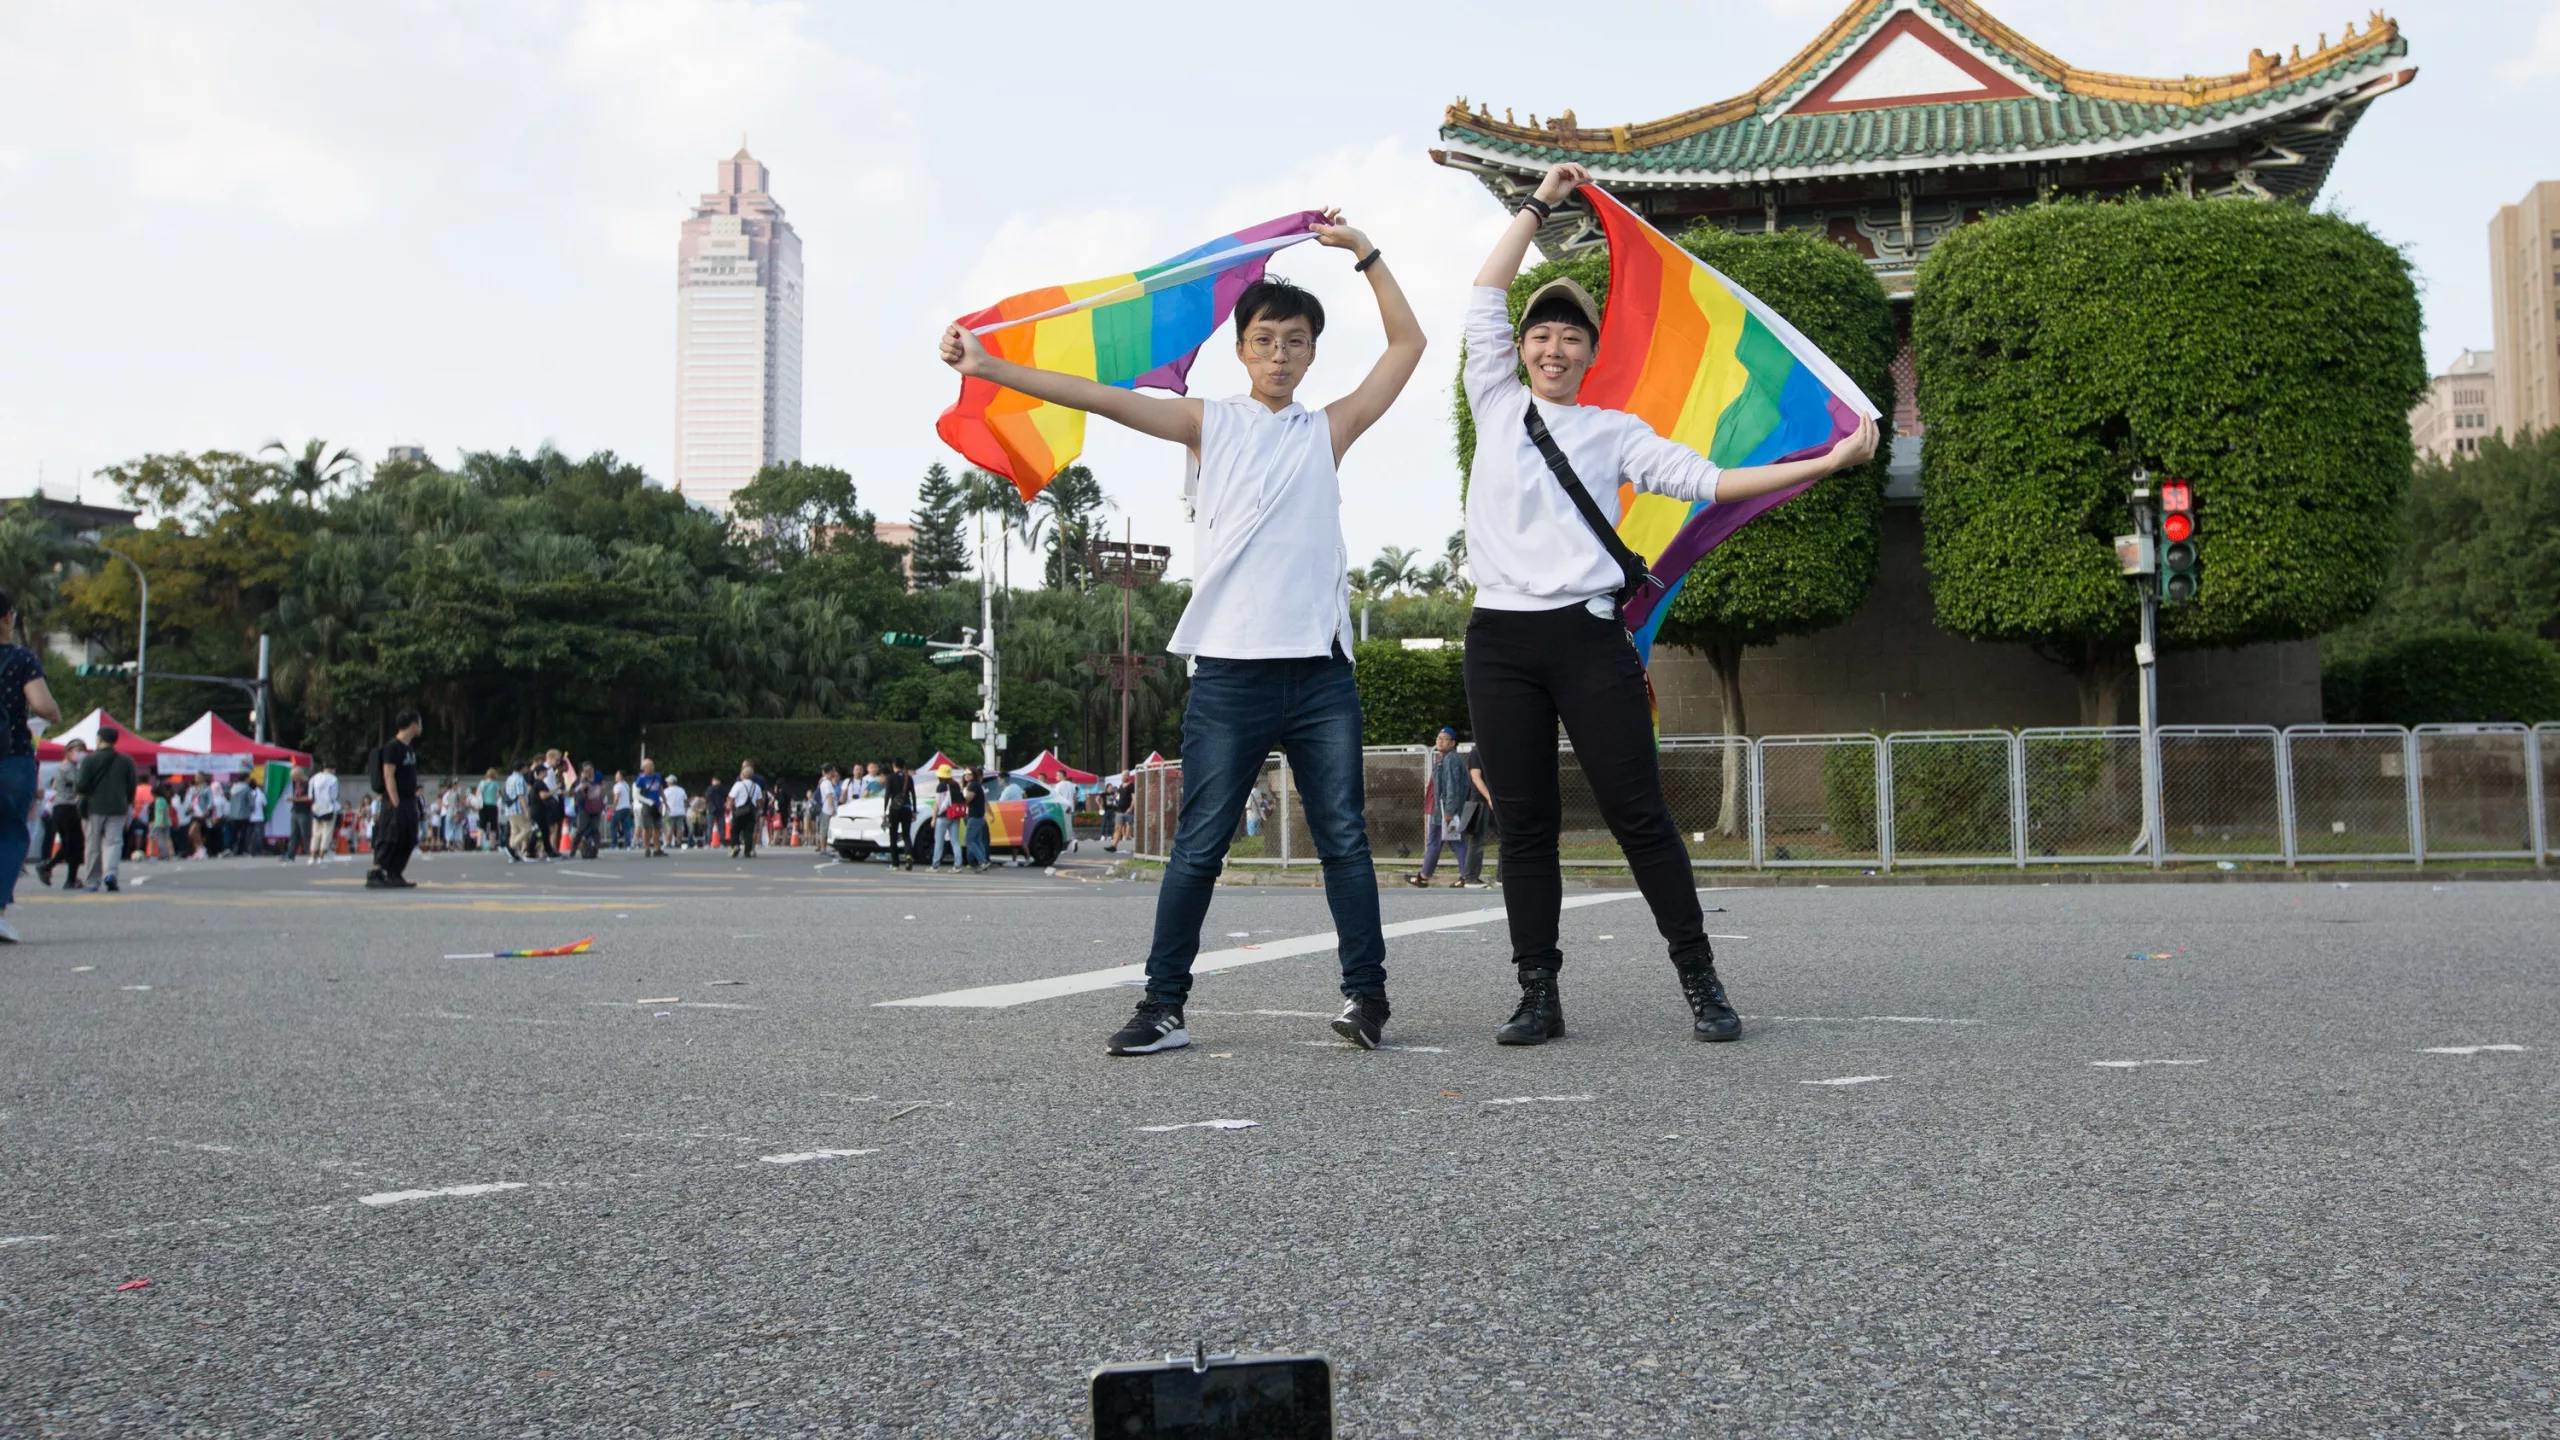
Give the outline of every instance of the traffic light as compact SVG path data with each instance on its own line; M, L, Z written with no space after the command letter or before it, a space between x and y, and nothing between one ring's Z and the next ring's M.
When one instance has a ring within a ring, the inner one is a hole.
M80 663L76 668L77 674L84 677L99 676L114 676L130 678L136 673L136 662L98 663Z
M924 648L928 643L928 636L906 632L884 632L881 636L882 643L890 647L911 648Z
M2158 580L2162 604L2186 603L2196 598L2200 582L2193 493L2189 482L2182 479L2166 479L2160 485L2160 538Z

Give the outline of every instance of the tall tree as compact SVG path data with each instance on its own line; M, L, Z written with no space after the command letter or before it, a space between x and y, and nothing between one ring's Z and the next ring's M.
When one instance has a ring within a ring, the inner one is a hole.
M930 465L919 488L918 506L911 517L916 531L910 546L909 569L918 590L929 590L950 584L970 573L969 550L963 530L967 510L960 485L941 463Z
M1923 517L1937 622L1967 639L2029 643L2073 672L2084 724L2117 724L2138 634L2138 593L2120 574L2111 538L2128 527L2127 502L2137 469L2193 481L2203 568L2197 600L2162 611L2162 640L2170 646L2223 647L2317 635L2366 613L2378 599L2399 543L2399 504L2413 464L2406 414L2426 384L2418 293L2405 255L2360 224L2283 203L2172 198L2043 205L1963 227L1939 241L1919 276L1912 327L1924 424Z
M1390 545L1382 548L1378 556L1369 563L1366 574L1368 593L1383 596L1399 589L1409 590L1416 587L1420 574L1415 564L1415 550Z
M282 457L283 487L307 506L317 505L320 496L333 485L360 474L363 466L354 451L342 447L331 453L323 440L312 438L307 440L298 454L287 449L279 439L261 448L261 456L270 452Z
M1108 498L1089 468L1077 462L1062 469L1040 493L1035 504L1036 516L1025 534L1036 550L1045 542L1044 582L1051 589L1087 589L1092 580L1087 550L1103 511L1110 507Z

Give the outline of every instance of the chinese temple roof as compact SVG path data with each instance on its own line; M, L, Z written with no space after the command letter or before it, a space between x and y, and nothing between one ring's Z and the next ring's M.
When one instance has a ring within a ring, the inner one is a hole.
M2311 195L2321 187L2336 150L2364 103L2408 82L2416 72L2391 68L2408 50L2396 23L2376 11L2365 28L2280 58L2253 50L2246 69L2226 75L2146 78L2082 70L2031 43L1970 0L1855 0L1808 46L1758 87L1732 98L1651 122L1593 128L1580 125L1573 113L1525 126L1461 99L1444 116L1440 162L1474 170L1523 173L1571 158L1620 189L1716 186L2070 161L2259 141L2264 149L2242 188L2261 194Z

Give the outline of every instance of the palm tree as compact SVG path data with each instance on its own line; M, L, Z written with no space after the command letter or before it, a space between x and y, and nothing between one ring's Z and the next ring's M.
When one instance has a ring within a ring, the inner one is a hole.
M1417 582L1418 589L1425 595L1438 596L1449 590L1455 583L1454 567L1445 559L1434 561L1429 568L1421 573Z
M260 450L261 455L271 451L283 457L285 486L289 491L302 497L307 506L315 506L320 495L338 481L357 475L361 470L361 460L352 450L342 447L331 453L323 440L308 439L298 456L287 449L280 440L272 441Z
M1415 551L1406 547L1386 546L1370 564L1367 571L1371 592L1382 595L1400 588L1412 589L1419 583L1420 574L1414 563Z
M1444 559L1454 584L1466 585L1465 567L1468 556L1466 531L1463 527L1451 533L1445 544Z

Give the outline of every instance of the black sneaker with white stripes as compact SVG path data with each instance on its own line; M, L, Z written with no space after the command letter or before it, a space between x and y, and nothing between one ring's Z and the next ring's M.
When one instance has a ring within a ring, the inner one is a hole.
M1111 1055L1132 1055L1154 1053L1188 1046L1190 1042L1181 1007L1148 1000L1137 1005L1130 1020L1109 1038L1107 1048Z
M1357 994L1347 998L1341 1015L1329 1023L1336 1033L1361 1049L1375 1049L1380 1045L1383 1026L1390 1014L1388 1002L1383 994Z

